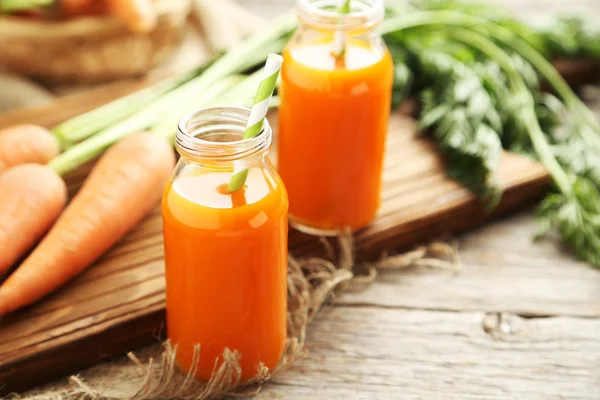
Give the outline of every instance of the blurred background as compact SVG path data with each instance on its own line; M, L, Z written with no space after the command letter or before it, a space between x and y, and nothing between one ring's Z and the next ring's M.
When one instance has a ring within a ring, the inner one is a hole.
M250 33L264 21L293 7L295 0L148 0L153 9L146 22L132 18L126 9L118 10L127 0L33 0L45 6L23 11L17 10L0 16L0 112L26 106L40 105L67 94L133 78L153 81L200 64L213 56L229 49ZM486 3L502 5L530 24L544 24L554 17L567 14L584 14L590 18L590 10L600 10L595 0L574 0L570 1L548 0L491 0ZM28 2L21 0L3 0L9 5Z
M0 2L4 12L0 14L0 112L28 106L39 106L58 97L109 84L137 81L139 88L165 77L193 68L226 51L260 27L266 18L293 6L293 1L268 1L259 6L233 0L214 1L206 0L150 0L138 1L104 0L5 0ZM127 3L148 4L148 9L136 10L137 15L122 5ZM244 6L251 6L255 12L247 10Z
M28 122L21 116L27 114L23 107L35 107L36 122L49 127L124 95L137 91L170 76L177 76L225 53L280 14L292 8L296 0L0 0L0 7L11 7L0 14L0 109L6 125ZM560 315L583 316L590 332L596 324L598 275L593 275L587 264L577 262L572 253L550 243L533 246L529 241L537 229L531 211L505 223L460 239L461 258L465 261L462 275L452 282L443 274L422 278L419 271L412 271L386 282L372 292L391 287L390 281L402 288L388 291L388 296L398 296L400 307L419 308L429 312L434 304L444 310L464 307L489 312L510 311L531 317ZM600 0L478 0L482 4L500 6L528 25L551 26L543 31L547 40L542 43L542 50L549 50L547 56L583 98L593 111L600 111L600 89L595 85L600 79ZM518 102L518 97L504 91L506 84L501 74L497 87L486 89L477 74L475 89L482 88L487 90L485 94L497 101L469 115L466 102L476 96L460 96L463 78L472 83L469 78L484 65L478 52L468 52L473 58L464 63L470 68L455 71L433 70L432 76L424 74L426 56L395 60L396 74L395 92L403 102L409 93L404 88L421 79L410 94L413 101L404 104L425 104L424 100L439 100L441 106L456 112L443 114L467 122L477 128L485 122L479 113L487 118L491 111L503 113L508 126L519 117L520 107L504 107ZM589 374L585 354L598 354L580 346L580 342L593 344L592 340L575 332L568 347L562 333L573 331L568 328L575 319L559 318L555 330L560 337L558 350L549 354L546 348L535 348L534 343L548 343L534 336L530 341L534 356L544 353L543 364L526 364L521 341L514 341L514 359L525 363L522 370L515 369L512 360L503 355L499 360L508 364L494 364L493 385L483 386L484 390L491 388L504 389L497 381L497 370L513 368L524 380L532 369L546 374L545 385L524 384L527 389L551 392L562 384L565 391L559 394L560 398L573 398L563 393L576 392L590 394L597 385L597 378ZM546 99L536 82L529 90L545 106L534 109L539 123L549 128L545 137L551 145L565 145L561 150L569 150L561 163L583 176L590 171L599 173L594 176L596 187L600 188L600 165L597 161L598 135L581 136L578 128L588 128L581 112L573 113L573 120L585 124L572 124L572 142L565 140L559 127L560 118L564 113L563 104L543 103ZM519 125L521 135L506 135L500 147L501 129L489 132L482 140L476 134L464 141L445 140L443 135L432 135L436 141L459 143L456 147L442 150L462 155L463 150L479 164L487 168L489 158L498 160L503 148L535 156L527 132L529 126ZM431 343L424 342L423 365L429 366L435 345L442 345L438 361L448 373L448 359L457 361L456 380L469 380L468 385L480 390L479 380L484 375L477 364L464 363L456 358L456 351L432 336ZM556 18L579 14L590 22L596 33L590 35L584 34L584 23L572 30L570 25L550 25ZM431 175L450 193L443 201L454 201L466 193L442 180L437 162ZM508 354L509 341L503 342L501 347L480 347L482 360L495 359L489 355ZM345 345L334 335L331 347L322 359L335 364L335 355L346 351L335 347ZM490 183L468 164L457 164L465 174L464 183L474 175L484 187ZM69 188L73 193L91 168L84 167L74 173ZM152 128L161 128L165 122L174 130L175 124L162 114L153 113ZM388 0L397 4L413 2L443 4L453 8L452 0ZM588 226L573 224L576 228L566 230L569 237L573 231L581 233L580 239L591 232L597 235L598 230L585 230ZM432 132L463 139L465 129L456 129L449 134L433 125ZM600 266L600 238L589 234L599 248L587 259ZM441 379L444 388L451 384L453 376L431 373L426 379ZM179 102L165 102L176 115L182 113L180 104L190 105L189 98ZM444 49L454 56L464 56L463 48L451 44ZM461 324L449 337L453 339L464 337L464 328ZM563 372L574 365L579 369L579 380L569 380L575 374ZM480 330L479 324L471 324L480 316L468 315L469 328ZM509 173L515 176L527 171L518 164ZM398 54L409 46L392 42ZM475 379L463 373L463 368L473 368ZM386 339L402 342L403 337L386 334ZM316 391L321 388L307 379L305 385ZM391 353L388 365L398 365L397 357ZM587 204L600 204L600 200L586 196ZM114 127L127 120L124 116L111 122ZM151 243L162 254L161 239ZM386 360L372 358L373 364L384 366ZM139 112L149 115L157 108L149 107ZM443 312L435 314L432 326L438 323ZM191 98L195 101L200 92L191 89ZM426 47L419 44L411 52L418 53ZM14 336L7 326L3 337ZM428 333L429 325L421 325L422 333ZM456 219L467 220L464 213L458 213ZM320 369L315 382L323 383ZM502 318L498 316L498 323L504 335ZM515 381L510 377L504 384L511 386ZM516 29L521 24L504 21ZM264 63L264 54L253 62ZM496 173L496 164L485 173ZM529 196L529 187L518 187ZM317 368L321 368L320 362L309 361ZM16 9L28 3L35 7ZM128 4L140 7L132 12ZM377 347L382 345L373 339L372 346ZM431 41L432 49L436 51L436 41ZM391 309L387 303L379 311ZM462 316L453 323L463 324ZM70 96L72 100L54 102ZM454 299L447 300L446 294L454 295ZM393 376L408 376L404 371ZM491 67L497 66L497 60L492 60ZM431 225L445 225L446 220ZM588 242L583 242L579 249L584 249ZM560 376L570 377L562 383ZM380 301L380 294L371 295ZM112 386L115 380L105 379ZM346 365L342 364L340 371L345 371ZM564 370L555 366L565 364ZM479 153L473 154L472 148L476 148ZM34 311L33 318L41 319ZM594 222L600 220L596 212ZM353 304L366 304L360 300ZM584 330L582 335L592 335ZM304 363L297 370L306 368ZM457 94L455 98L445 94ZM568 364L563 361L572 357ZM429 296L435 292L440 296ZM288 385L290 391L295 385Z

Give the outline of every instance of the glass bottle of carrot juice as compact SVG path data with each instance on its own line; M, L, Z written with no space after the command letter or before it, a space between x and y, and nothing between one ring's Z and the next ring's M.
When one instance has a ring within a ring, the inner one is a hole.
M285 50L280 91L279 138L279 172L285 183L290 198L290 224L296 228L311 233L330 235L346 227L356 230L366 226L373 220L380 204L381 175L393 80L393 63L382 39L375 29L384 17L384 0L355 0L351 2L351 13L343 15L335 11L340 0L296 0L300 26ZM341 39L344 51L335 53Z
M242 380L254 376L261 361L271 370L281 358L286 337L287 287L287 226L288 197L282 181L266 156L272 140L272 131L266 119L261 133L254 138L241 140L250 113L247 109L231 107L200 110L182 119L176 138L176 148L181 156L164 194L162 205L166 271L167 334L172 343L178 346L177 362L184 371L191 369L195 346L200 346L200 356L196 376L201 380L208 380L216 360L226 347L241 353ZM232 194L226 189L235 167L249 169L245 187Z

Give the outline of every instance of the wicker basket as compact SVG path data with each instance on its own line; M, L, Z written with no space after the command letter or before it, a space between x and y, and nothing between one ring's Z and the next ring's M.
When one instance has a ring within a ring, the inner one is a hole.
M95 82L135 76L144 74L164 60L182 42L191 6L191 0L160 0L155 2L157 8L158 20L155 29L148 33L134 33L129 31L118 21L111 17L85 17L62 22L24 20L16 17L0 17L0 65L16 72L46 80L59 81Z

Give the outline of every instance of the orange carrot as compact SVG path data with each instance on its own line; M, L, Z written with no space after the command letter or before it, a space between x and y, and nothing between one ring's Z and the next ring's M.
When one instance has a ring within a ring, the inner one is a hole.
M84 183L82 187L45 237L12 275L0 287L0 316L37 301L75 276L96 260L139 222L151 209L160 197L174 166L174 154L170 145L163 137L145 132L140 132L123 139L108 150L101 158Z
M112 14L120 20L131 30L135 32L148 32L154 28L156 24L157 15L152 0L107 0L107 3Z
M35 164L22 164L8 170L0 175L0 248L0 277L28 250L47 232L63 210L67 200L67 190L64 181L52 170L44 166Z
M42 127L34 125L18 125L6 129L0 130L0 172L12 166L27 163L34 163L45 164L59 154L60 148L58 141L49 131Z
M67 16L76 16L88 14L90 9L96 4L101 4L101 0L60 0L59 5L62 13Z

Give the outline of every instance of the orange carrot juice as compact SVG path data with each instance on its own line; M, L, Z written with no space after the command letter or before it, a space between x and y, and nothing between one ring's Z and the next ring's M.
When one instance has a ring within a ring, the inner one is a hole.
M238 192L228 193L227 186L233 171L225 166L215 167L197 161L181 162L164 194L162 206L164 229L167 294L167 331L172 343L178 346L177 357L178 365L187 371L191 368L195 345L200 345L200 356L196 376L202 380L209 380L216 359L223 353L224 347L241 353L242 380L255 376L260 361L270 368L275 367L282 354L286 337L287 290L287 194L282 182L268 161L258 158L250 168L245 187ZM181 152L184 159L186 150Z
M279 150L279 171L286 184L290 199L290 218L302 225L324 231L335 230L348 226L354 230L364 227L373 219L379 207L383 158L390 106L393 77L393 65L389 53L361 45L348 44L342 65L331 54L331 43L292 46L284 52L285 61L282 73Z

